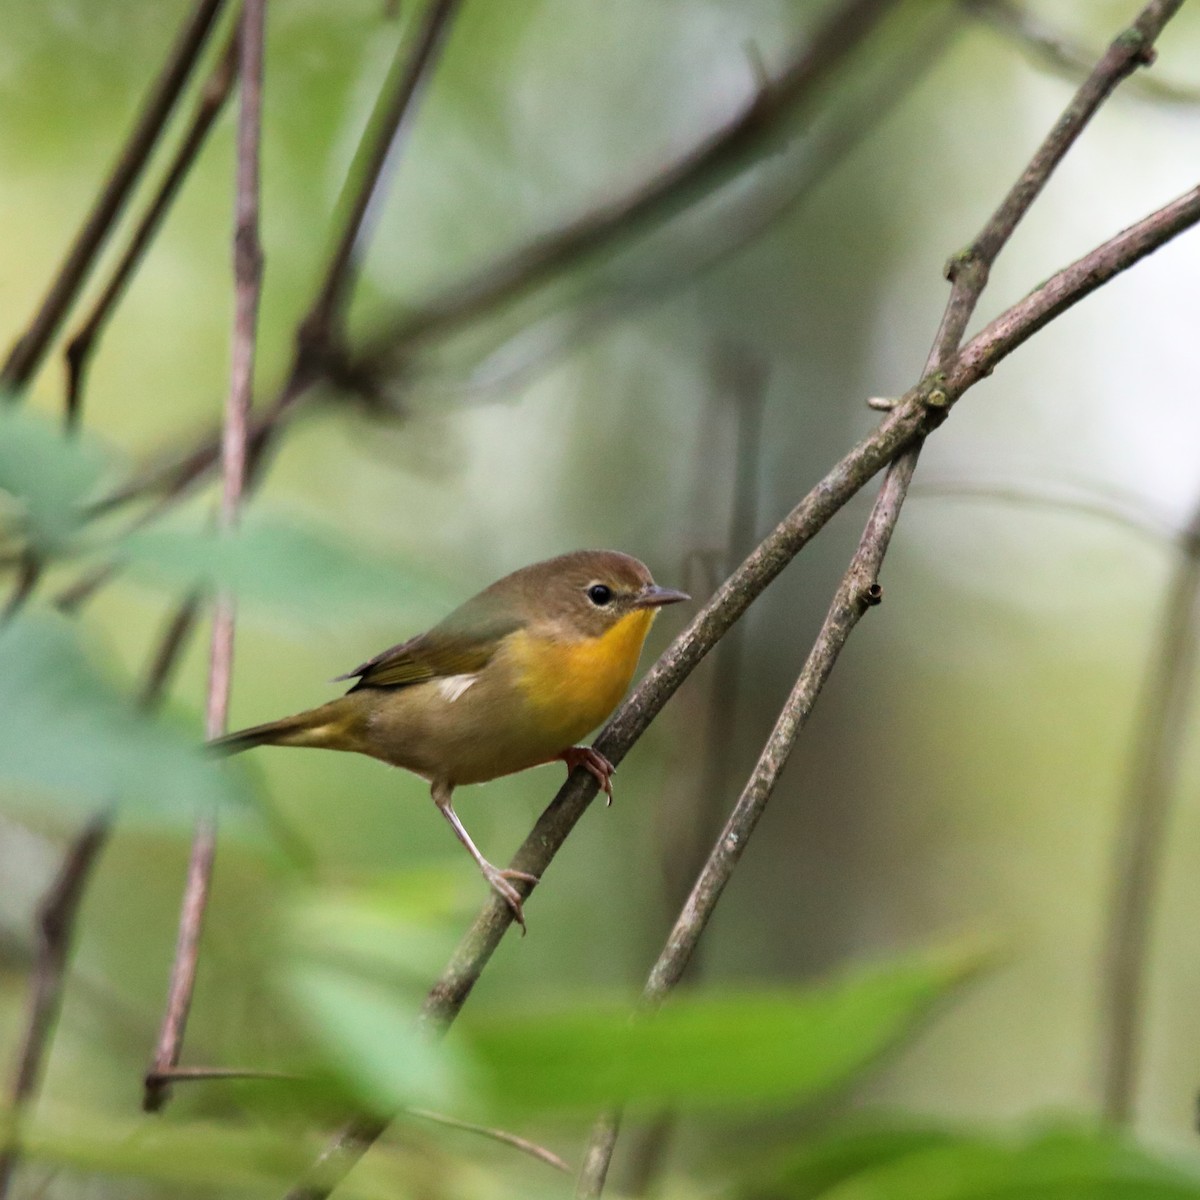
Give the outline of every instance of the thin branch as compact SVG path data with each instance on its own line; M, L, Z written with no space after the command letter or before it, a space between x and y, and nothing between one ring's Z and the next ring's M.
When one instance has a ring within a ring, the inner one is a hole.
M744 626L738 623L718 643L702 687L691 689L696 711L685 717L685 725L703 728L699 772L670 772L672 795L664 794L659 819L659 848L665 912L675 912L684 901L724 821L725 799L732 776L738 707L737 696L743 656ZM694 595L708 596L722 577L753 548L758 522L762 429L769 378L768 366L746 345L719 343L711 356L713 389L705 426L713 426L721 409L731 413L735 433L732 498L723 546L703 558L714 560L704 574L715 576L694 589L684 572L684 587ZM630 1196L644 1196L661 1165L675 1125L675 1113L666 1109L649 1122L637 1146L635 1166L623 1189ZM710 490L713 471L711 455L699 454L702 493ZM696 956L690 966L690 979L694 986L704 963ZM688 754L694 753L689 736Z
M1009 481L948 477L931 479L927 476L910 490L910 499L955 499L978 500L1042 508L1055 512L1071 512L1097 518L1124 529L1165 541L1174 541L1180 537L1180 531L1165 513L1153 511L1145 498L1090 484L1070 484L1058 479L1050 485L1037 481Z
M646 983L641 1000L643 1009L655 1009L683 976L702 935L789 758L791 751L846 641L865 612L883 598L877 579L925 440L919 436L890 464L858 547L839 586L809 656L715 848L704 867ZM926 375L938 375L956 353L996 257L1068 149L1121 78L1147 57L1146 25L1156 33L1169 18L1171 3L1151 1L1134 26L1140 38L1118 37L1081 88L1016 183L967 250L950 261L951 292L925 366ZM597 1200L602 1194L620 1128L620 1110L610 1110L597 1117L586 1149L576 1189L576 1200Z
M849 0L839 5L772 85L749 102L741 112L670 167L628 195L564 225L469 278L452 284L395 328L382 331L350 358L343 359L333 345L320 346L309 330L333 331L320 315L321 296L340 296L342 288L331 271L309 316L301 323L297 363L292 373L294 397L266 411L264 441L313 381L312 372L323 367L339 384L373 393L380 360L500 305L586 255L639 228L660 221L704 195L742 166L827 76L830 70L864 40L897 0ZM211 470L217 459L217 435L208 434L196 444L153 465L102 500L94 511L107 512L151 491L179 497ZM347 206L349 214L367 212L370 190L365 188L358 203ZM335 245L353 247L360 236L347 228ZM392 153L377 156L361 151L358 156L385 163ZM427 22L435 21L441 0L427 12ZM427 71L429 62L418 54L419 65ZM428 25L417 46L428 37Z
M235 304L230 385L226 406L222 454L223 484L220 523L225 530L237 525L247 465L247 425L252 396L263 257L259 237L259 185L263 70L266 0L245 0L240 26L239 71L240 104L238 126L234 245ZM216 850L215 816L202 816L191 852L166 1008L153 1065L147 1075L143 1104L146 1111L158 1111L169 1095L163 1076L178 1064L197 971L200 942ZM226 729L231 680L235 615L233 597L221 594L216 600L212 632L205 732L211 740Z
M293 359L283 385L259 414L251 416L248 428L248 490L256 485L267 451L299 403L321 377L323 363L336 354L334 344L340 337L341 312L353 282L355 252L365 239L367 218L378 200L389 166L395 163L407 123L430 78L461 0L433 0L426 10L412 47L403 41L397 48L396 64L384 84L372 116L365 127L351 167L352 178L359 163L365 163L343 206L344 212L316 297L297 327ZM188 494L220 461L221 433L214 430L184 452L155 465L92 507L90 515L101 516L148 492L163 492L157 504L139 518L138 525L154 519ZM57 597L59 607L73 612L117 574L114 565L104 564L85 573Z
M224 107L237 72L238 36L236 26L202 90L188 128L155 194L132 235L125 251L89 315L69 340L64 353L67 370L67 422L73 427L80 419L86 371L97 341L166 215L178 191L198 157L210 131Z
M1099 1056L1102 1074L1102 1112L1107 1121L1124 1126L1133 1119L1142 1050L1141 1041L1154 910L1159 891L1172 798L1177 792L1183 755L1191 729L1193 686L1200 628L1200 506L1177 541L1181 554L1170 582L1135 727L1132 764L1119 811L1102 977L1102 1015Z
M570 1174L572 1170L565 1161L548 1149L523 1137L504 1130L463 1121L440 1113L418 1108L405 1108L404 1115L482 1136L511 1147L531 1156L563 1173Z
M61 1005L63 986L71 944L71 934L84 890L110 829L110 817L106 812L93 817L68 848L57 873L39 905L36 922L37 939L28 1014L17 1066L8 1093L8 1110L13 1113L21 1112L36 1091L53 1030ZM10 1184L17 1164L18 1144L13 1137L0 1150L0 1200L8 1196Z
M21 553L17 563L17 569L12 589L0 615L0 625L12 620L23 608L33 594L42 575L43 565L40 557L30 548L26 548Z
M191 1067L175 1066L159 1074L147 1074L147 1081L159 1086L171 1083L196 1082L253 1081L257 1080L270 1081L299 1082L303 1078L293 1073L255 1068Z
M336 329L356 274L356 263L367 236L367 217L377 207L385 183L387 163L393 154L406 120L412 118L419 93L427 85L461 0L433 0L426 8L424 19L411 49L398 49L391 73L383 86L359 148L362 167L351 167L351 178L359 173L360 185L348 189L343 225L337 236L321 287L299 331L300 358L308 348L325 349L340 331Z
M38 310L23 334L16 340L0 373L0 390L18 391L23 388L41 363L54 336L65 319L161 135L167 121L203 49L225 0L197 0L146 100L128 140Z
M39 905L36 927L36 948L28 1013L16 1069L8 1091L8 1112L18 1114L29 1105L37 1089L61 1006L70 952L84 893L112 828L112 813L106 810L93 816L68 847L58 872ZM157 708L165 694L171 675L181 658L198 614L193 600L173 616L150 663L140 699L141 707L148 712ZM18 1146L13 1139L0 1147L0 1200L5 1200L17 1162Z
M841 0L781 72L721 126L633 192L570 221L468 279L452 285L412 315L374 335L349 369L351 377L374 374L376 361L406 350L435 334L440 335L520 295L583 258L664 221L711 193L754 161L800 106L808 101L833 70L873 32L897 0Z
M1012 0L959 0L964 10L1010 39L1023 49L1032 61L1045 66L1067 78L1078 78L1091 68L1094 56L1087 48L1044 21L1027 7ZM1200 103L1200 90L1151 76L1137 78L1130 90L1141 94L1143 98L1166 104L1195 106Z
M686 677L792 559L879 470L909 450L942 422L953 404L1048 321L1200 220L1199 188L1168 205L1071 264L987 326L950 363L945 372L926 377L903 396L876 429L840 460L766 537L728 579L652 667L595 741L595 747L615 764L620 762ZM488 899L423 1004L421 1023L433 1033L451 1025L510 925L512 912L501 901ZM541 876L597 792L591 777L573 777L560 789L512 860L512 868ZM388 1122L361 1117L347 1124L331 1141L310 1177L288 1194L288 1200L322 1200L386 1127Z

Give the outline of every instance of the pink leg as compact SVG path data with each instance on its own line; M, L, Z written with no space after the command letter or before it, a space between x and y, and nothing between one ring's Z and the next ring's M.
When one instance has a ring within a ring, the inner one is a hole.
M521 895L509 880L515 880L535 884L539 881L537 876L521 871L497 868L486 859L477 848L459 819L451 803L452 789L443 783L435 782L431 790L434 802L452 827L456 835L474 859L491 888L507 903L523 932L525 928Z
M611 777L615 770L613 764L603 755L591 747L571 747L561 753L558 757L567 763L568 773L581 766L593 775L602 791L607 795L606 805L611 806L613 798Z

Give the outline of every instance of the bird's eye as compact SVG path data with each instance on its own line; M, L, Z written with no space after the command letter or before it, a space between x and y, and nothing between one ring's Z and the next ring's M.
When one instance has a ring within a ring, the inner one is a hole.
M611 589L606 585L597 583L590 586L587 590L588 597L595 606L605 606L611 601L612 597Z

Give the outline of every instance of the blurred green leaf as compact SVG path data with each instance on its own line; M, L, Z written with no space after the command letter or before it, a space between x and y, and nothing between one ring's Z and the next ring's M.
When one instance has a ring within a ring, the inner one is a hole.
M943 1145L954 1140L955 1134L945 1129L904 1126L896 1128L885 1127L839 1131L809 1140L762 1169L756 1168L747 1183L735 1189L734 1196L740 1200L817 1200L838 1184L903 1157Z
M631 1022L628 1003L568 1005L501 1015L464 1015L441 1049L415 1030L416 996L405 1006L398 1001L396 988L349 977L323 965L303 967L291 978L291 990L330 1052L333 1068L343 1070L372 1106L389 1110L414 1102L417 1088L432 1088L439 1097L432 1106L467 1097L460 1084L477 1076L504 1111L586 1112L616 1102L689 1108L804 1101L845 1083L911 1030L929 1007L979 966L979 954L958 953L910 960L864 971L831 984L763 995L678 997L657 1013Z
M979 953L961 953L914 958L860 971L834 982L783 992L737 996L690 995L674 997L656 1014L631 1021L624 1006L564 1008L540 1014L526 1010L503 1017L466 1017L461 1028L473 1058L489 1074L495 1093L509 1108L590 1110L615 1102L694 1108L808 1100L846 1083L906 1035L933 1004L980 966Z
M24 406L16 406L0 395L0 542L14 541L32 547L41 558L62 554L70 545L84 517L86 501L94 495L106 464L106 456L97 443L80 432L67 437L60 427Z
M425 611L444 605L444 591L429 570L392 561L337 534L276 516L266 517L251 513L234 532L166 525L137 531L120 541L116 554L146 580L194 590L233 592L242 601L273 606L302 617L329 619L410 605Z
M416 992L403 995L394 984L366 979L310 962L288 973L287 986L292 1002L319 1037L329 1057L329 1069L345 1078L371 1109L388 1114L406 1105L453 1110L466 1102L473 1092L472 1068L464 1054L442 1042L434 1042L415 1025L419 1002Z
M223 1196L232 1192L281 1193L308 1174L325 1141L318 1133L301 1134L293 1127L210 1121L184 1122L163 1117L122 1120L58 1108L43 1113L38 1120L24 1123L21 1136L22 1156L28 1160L101 1175L149 1180L174 1187L218 1188ZM420 1155L380 1146L371 1156L371 1163L338 1186L338 1195L373 1200L406 1200L410 1197L431 1198L463 1194L431 1185L440 1173L444 1179L452 1169L442 1160L424 1162Z
M63 621L41 617L15 620L0 629L0 792L22 803L22 793L90 807L117 802L139 814L191 818L200 807L250 798L244 771L237 764L221 763L204 752L199 735L144 712L97 669L71 627Z
M734 1194L742 1200L1196 1200L1200 1195L1200 1173L1152 1156L1119 1136L1090 1130L1060 1130L1012 1140L926 1129L880 1129L832 1136L804 1148L768 1182L758 1182Z
M301 959L346 968L363 976L417 989L413 994L420 996L448 958L461 931L457 918L462 914L464 894L461 874L453 869L433 868L405 871L357 888L327 888L301 895L287 910L288 943Z

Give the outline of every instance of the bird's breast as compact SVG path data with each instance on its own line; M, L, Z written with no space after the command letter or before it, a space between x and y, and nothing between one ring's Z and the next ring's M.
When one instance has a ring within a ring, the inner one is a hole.
M536 631L522 630L510 636L508 651L527 702L560 732L564 748L602 723L616 707L630 685L646 635L655 615L654 610L642 609L629 613L598 637L565 640L541 635Z

